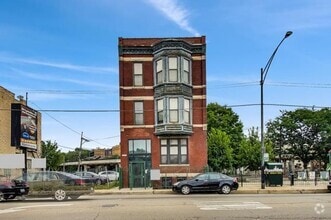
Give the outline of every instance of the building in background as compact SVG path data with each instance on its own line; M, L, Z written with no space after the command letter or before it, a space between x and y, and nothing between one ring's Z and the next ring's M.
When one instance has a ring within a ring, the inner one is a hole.
M41 114L31 109L26 106L26 100L24 100L22 96L18 96L18 99L15 98L15 94L0 86L0 154L18 154L23 153L23 148L27 150L27 168L31 168L31 158L39 158L41 154ZM18 130L17 143L13 145L13 138L12 134L14 121L13 123L12 119L12 109L15 105L17 115L20 123L16 125ZM5 169L0 166L0 175L11 176L22 175L22 171L17 169ZM30 112L34 112L36 114L34 120L29 120L32 118L29 116ZM27 129L26 132L22 130ZM34 140L31 139L32 135ZM22 135L19 133L22 132Z
M174 38L119 38L119 73L120 95L121 160L123 183L123 187L142 187L151 186L151 172L153 181L156 173L161 175L159 184L171 182L202 172L207 165L207 125L206 102L206 47L205 36L200 37Z

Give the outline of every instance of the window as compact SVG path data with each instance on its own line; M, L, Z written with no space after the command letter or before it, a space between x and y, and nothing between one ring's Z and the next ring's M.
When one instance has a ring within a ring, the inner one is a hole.
M150 154L151 152L151 140L145 139L141 139L139 140L129 140L129 154Z
M156 116L155 114L157 124L178 123L191 124L191 101L190 99L181 96L177 97L167 97L156 100L155 106L156 110Z
M161 163L164 164L187 164L188 162L187 149L187 139L162 139L160 140L161 146Z
M143 102L141 101L137 101L135 102L134 103L134 124L139 125L143 124L144 123L143 110Z
M143 84L143 67L142 63L134 63L133 66L133 72L134 78L133 76L134 80L134 86L142 86Z
M157 100L157 124L163 124L164 122L164 99L161 99Z
M182 82L185 83L189 84L190 80L190 63L188 59L184 58L183 61L183 69L182 78Z
M157 84L163 83L164 82L163 67L163 60L161 59L159 60L157 60L156 63L156 72Z
M191 82L191 60L188 58L180 56L171 56L167 57L164 57L155 61L154 66L155 64L155 72L156 84L160 84L169 82L172 83L181 83L190 84ZM164 67L163 62L167 64Z
M169 57L168 62L168 74L169 82L178 82L178 72L177 57Z
M184 102L183 115L184 123L189 124L190 124L190 100L185 98L184 97Z
M169 117L170 123L178 123L178 98L169 98Z

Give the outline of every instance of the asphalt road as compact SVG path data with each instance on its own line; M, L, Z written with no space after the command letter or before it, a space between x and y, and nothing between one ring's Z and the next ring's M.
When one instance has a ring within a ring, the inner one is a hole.
M59 202L48 199L28 199L24 201L9 201L0 203L0 219L8 220L12 219L37 220L41 219L46 220L53 220L64 219L74 220L78 219L95 220L102 220L106 219L117 220L147 220L151 219L160 220L164 219L167 220L174 219L178 220L201 219L262 219L331 219L331 194L294 194L246 195L232 194L228 195L210 194L194 194L186 196L174 194L175 195L95 195L83 196L77 200L68 200L63 202Z

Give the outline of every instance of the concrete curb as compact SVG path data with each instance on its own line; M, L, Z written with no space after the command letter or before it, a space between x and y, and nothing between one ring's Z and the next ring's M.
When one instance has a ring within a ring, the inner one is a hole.
M240 189L236 191L233 191L230 193L235 194L310 194L325 193L329 193L328 189L281 189L277 188L279 189ZM91 194L96 195L135 195L154 194L178 194L169 189L115 189L111 189L109 190L96 190Z

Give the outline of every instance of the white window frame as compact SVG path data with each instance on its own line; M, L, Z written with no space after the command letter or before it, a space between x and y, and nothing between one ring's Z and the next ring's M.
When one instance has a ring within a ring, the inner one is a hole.
M156 75L156 84L160 84L164 83L164 76L163 72L164 74L163 67L163 59L158 59L157 61L156 59L155 65L156 65L155 69Z
M143 64L141 63L133 63L133 85L136 86L143 86Z
M134 104L134 124L139 125L145 124L144 123L144 105L143 101L135 101ZM142 106L137 106L140 105Z
M168 82L179 82L180 80L179 73L178 75L179 70L178 66L178 57L171 56L169 57L168 58L168 69L167 73L168 78Z
M164 98L160 99L159 99L155 102L157 102L156 106L157 112L157 124L161 124L165 123L164 107ZM161 119L162 117L162 121Z

